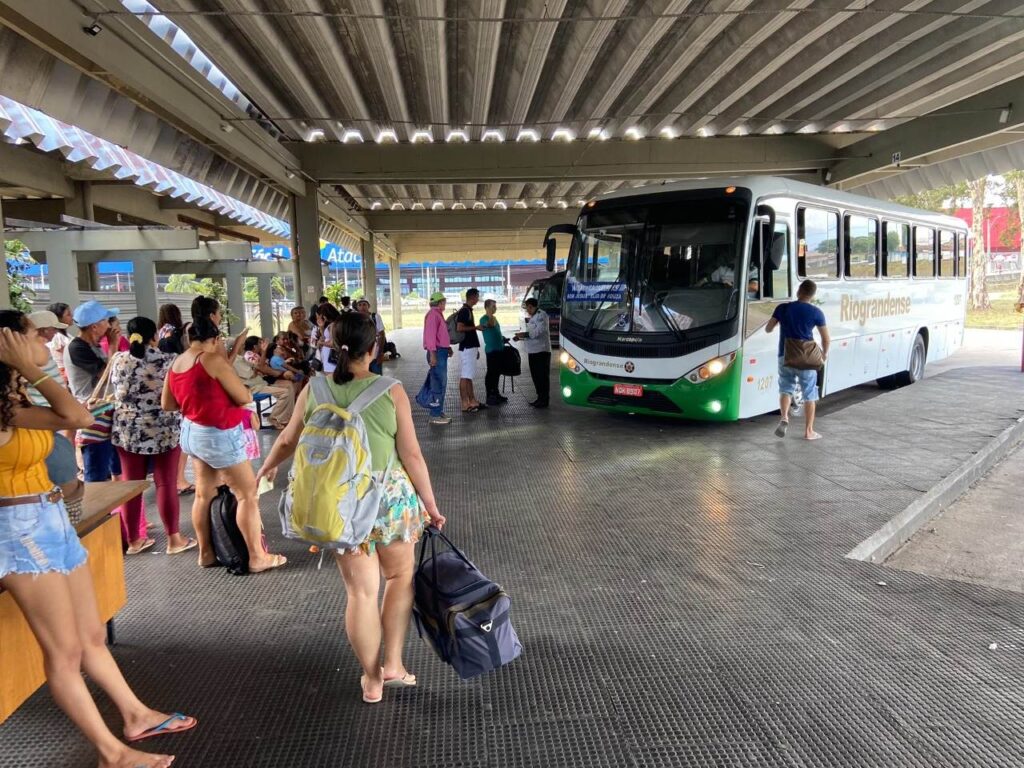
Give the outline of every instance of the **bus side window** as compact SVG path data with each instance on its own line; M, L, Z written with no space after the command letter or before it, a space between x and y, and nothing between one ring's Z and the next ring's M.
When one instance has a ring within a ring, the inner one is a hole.
M956 257L955 253L956 245L956 238L954 233L940 229L939 236L939 276L943 278L954 278Z
M835 279L838 275L839 239L839 219L837 213L816 208L802 207L798 209L798 273L801 278L824 279Z
M932 228L914 226L914 275L918 278L935 278L935 232Z
M850 278L865 279L875 278L877 274L878 220L864 216L847 214L844 218L844 225L845 275Z
M956 253L954 274L957 276L962 276L966 275L967 238L966 234L961 232L956 234Z
M893 278L907 278L910 273L910 225L885 221L883 227L882 248L883 252L882 265L882 273L884 277Z
M764 298L782 299L791 297L790 276L790 234L789 225L777 221L763 271L762 294Z

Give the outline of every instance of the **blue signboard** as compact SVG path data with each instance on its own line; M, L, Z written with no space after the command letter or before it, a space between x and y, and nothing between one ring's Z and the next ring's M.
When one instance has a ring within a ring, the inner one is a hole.
M621 302L625 294L625 285L620 282L581 282L570 279L567 283L565 301L570 302Z

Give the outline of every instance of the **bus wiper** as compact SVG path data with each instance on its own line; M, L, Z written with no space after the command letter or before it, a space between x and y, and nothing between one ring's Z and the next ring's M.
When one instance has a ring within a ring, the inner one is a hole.
M603 309L605 305L609 300L607 297L596 307L584 329L584 337L588 338L592 335L593 328L599 314ZM623 281L619 281L612 284L613 288L616 288L621 285L625 286Z

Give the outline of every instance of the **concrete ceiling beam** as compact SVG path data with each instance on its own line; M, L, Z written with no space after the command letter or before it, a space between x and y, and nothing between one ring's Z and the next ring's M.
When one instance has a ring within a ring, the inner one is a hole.
M51 157L29 151L25 148L6 143L0 141L0 181L6 186L19 187L31 190L40 195L47 195L68 198L75 196L74 184L64 174L64 163Z
M454 232L477 231L506 231L528 229L545 230L552 225L575 222L578 210L568 209L546 210L540 211L532 210L484 211L436 211L376 212L366 215L370 226L376 232L392 235L402 232Z

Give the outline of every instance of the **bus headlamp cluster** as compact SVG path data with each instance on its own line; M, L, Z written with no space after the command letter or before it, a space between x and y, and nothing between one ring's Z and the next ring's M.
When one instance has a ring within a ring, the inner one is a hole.
M571 373L578 374L582 373L584 369L580 363L571 355L567 351L562 351L559 358L562 365L566 367Z
M736 358L736 351L729 354L717 357L690 371L686 376L688 380L694 383L699 383L711 379L725 371Z

